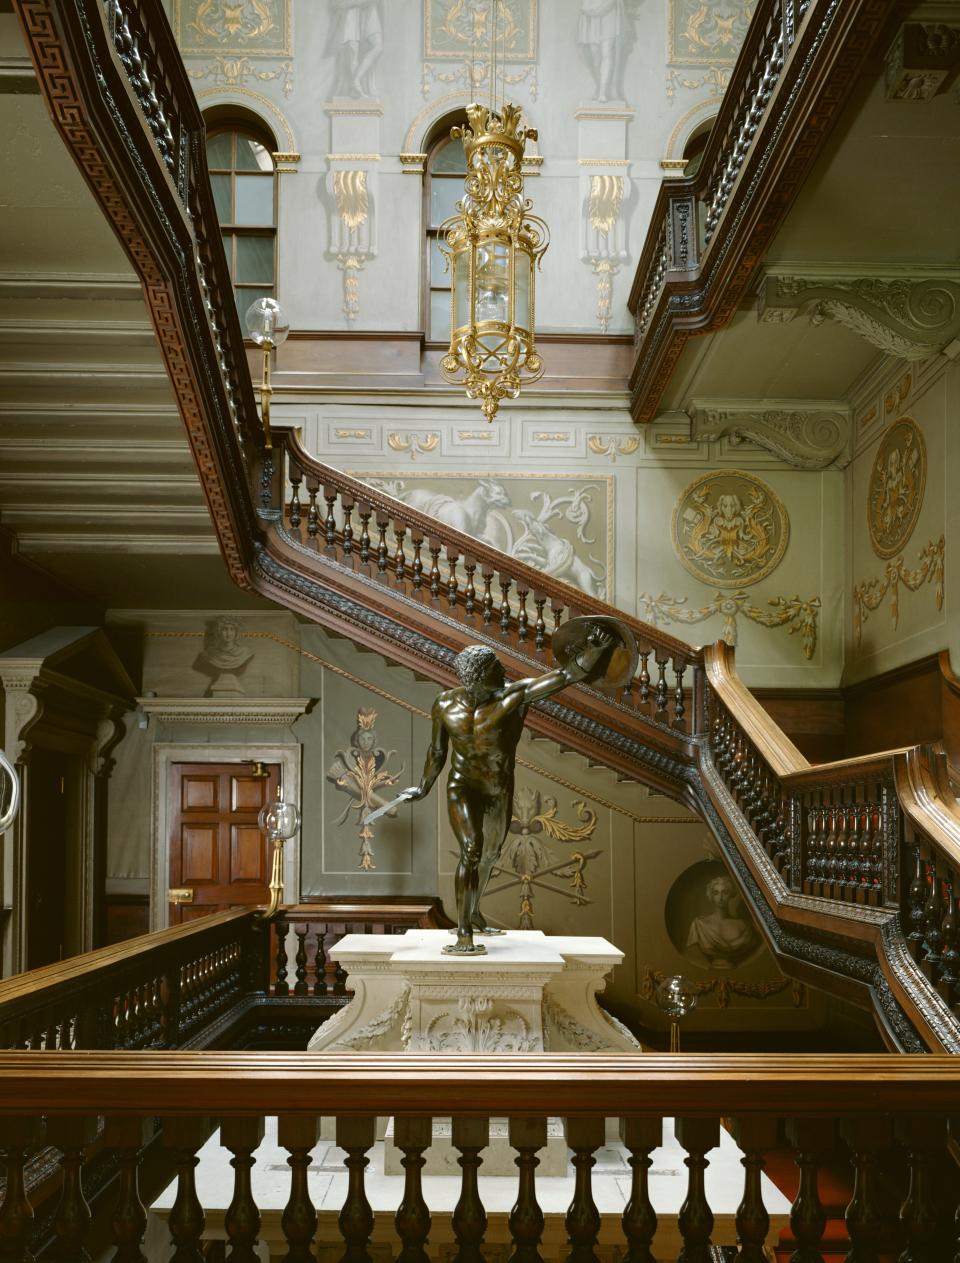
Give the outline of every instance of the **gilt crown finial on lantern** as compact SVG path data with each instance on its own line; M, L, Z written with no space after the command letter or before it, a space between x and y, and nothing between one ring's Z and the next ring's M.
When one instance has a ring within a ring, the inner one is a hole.
M523 128L521 107L505 101L498 112L485 105L474 102L466 107L469 126L457 126L452 129L451 136L462 140L468 168L475 150L483 146L493 144L501 145L511 151L518 162L523 158L527 140L538 140L537 128Z

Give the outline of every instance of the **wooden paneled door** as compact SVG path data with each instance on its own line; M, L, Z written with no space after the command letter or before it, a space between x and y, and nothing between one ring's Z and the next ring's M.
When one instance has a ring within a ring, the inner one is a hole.
M275 797L279 778L279 765L265 765L269 778L254 777L248 764L172 764L168 783L169 857L169 923L173 925L240 904L255 906L268 903L271 856L268 844L256 821L264 803Z

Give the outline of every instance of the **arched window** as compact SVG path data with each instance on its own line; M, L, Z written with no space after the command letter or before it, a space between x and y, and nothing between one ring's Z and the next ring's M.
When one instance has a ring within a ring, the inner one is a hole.
M465 115L459 113L440 121L435 128L436 141L430 150L426 166L425 193L426 251L425 264L425 324L427 341L449 342L451 331L451 277L444 267L444 259L439 248L439 228L442 222L455 212L456 203L462 198L466 166L462 141L449 139L451 126L466 121Z
M684 146L682 156L687 164L682 172L684 176L689 177L696 174L702 160L716 117L712 116L698 125L687 140Z
M272 152L276 145L270 135L245 120L208 119L207 158L216 209L241 321L254 299L276 296L276 224L277 220L276 173Z

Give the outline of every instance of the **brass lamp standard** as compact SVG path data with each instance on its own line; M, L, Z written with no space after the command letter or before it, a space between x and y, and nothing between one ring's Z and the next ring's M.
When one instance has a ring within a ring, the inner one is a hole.
M300 813L296 805L282 801L280 785L278 786L276 800L265 805L258 815L258 825L273 845L271 880L269 885L270 900L263 919L271 919L280 907L283 897L283 862L284 842L295 835L300 825Z
M445 380L464 386L469 399L481 399L484 416L491 422L503 398L516 398L523 382L534 382L543 375L544 366L535 346L535 272L549 243L549 231L543 220L529 213L531 203L523 197L522 162L527 139L537 139L537 130L522 127L520 107L504 102L500 112L476 103L467 106L469 126L452 128L451 137L463 140L467 168L464 196L458 204L458 213L441 224L441 247L452 276L452 332L449 350L440 364Z
M289 324L279 304L273 298L260 298L253 302L246 312L245 321L248 333L253 342L263 349L261 392L261 417L264 435L265 450L272 450L272 441L270 427L270 399L273 393L270 381L270 358L273 351L286 340L290 330Z

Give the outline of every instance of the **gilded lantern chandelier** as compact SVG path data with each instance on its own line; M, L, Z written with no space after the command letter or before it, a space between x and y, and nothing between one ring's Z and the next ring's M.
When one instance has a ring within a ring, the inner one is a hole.
M452 276L452 332L449 350L440 363L445 380L463 385L469 398L481 400L483 414L490 423L504 398L516 398L523 382L535 382L545 370L535 345L535 273L550 241L545 221L530 213L531 202L524 198L522 163L527 140L537 140L537 130L523 127L520 107L504 102L498 112L491 105L467 105L468 126L452 128L451 137L463 139L467 170L463 197L457 206L458 213L441 224L441 247Z

